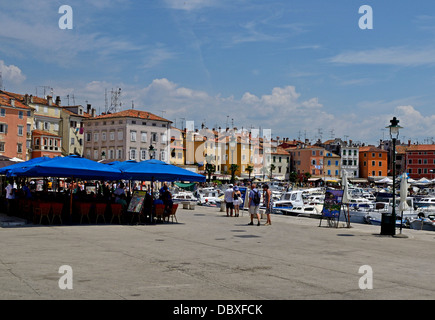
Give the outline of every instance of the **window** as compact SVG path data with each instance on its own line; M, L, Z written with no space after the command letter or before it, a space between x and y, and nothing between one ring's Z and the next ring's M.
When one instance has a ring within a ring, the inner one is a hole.
M110 131L109 135L109 139L112 141L116 140L115 139L115 132L114 131Z
M0 115L1 117L5 117L6 111L5 109L1 108L0 111Z
M122 159L123 155L123 149L117 149L117 159Z
M99 139L99 133L97 132L95 133L94 134L94 142L97 142Z
M70 144L73 145L75 144L75 138L71 138Z
M379 173L379 176L382 176L382 171L377 172Z
M20 125L18 127L18 136L23 136L23 131L24 127Z
M153 133L155 132L151 133L151 138L152 142L157 142L158 141L158 137L157 133Z
M106 141L107 135L106 131L103 131L102 134L102 141Z
M17 143L17 153L22 153L23 151L22 145L23 147L22 143Z
M109 159L114 159L114 153L115 153L113 149L109 149Z
M147 132L141 132L141 142L147 142Z
M130 160L136 160L136 149L132 148L131 150L130 148Z
M89 142L91 141L91 138L92 134L90 133L86 133L86 141Z
M0 133L5 134L7 134L8 125L6 124L1 124L0 122Z
M163 144L167 142L167 137L166 133L161 133L161 143Z
M382 163L383 162L379 161L379 167L382 167Z
M4 152L5 150L5 142L0 142L0 152Z
M376 164L376 162L374 161L372 161L372 166L375 166Z
M122 141L123 139L123 131L122 130L118 130L118 140Z
M50 130L50 123L48 122L44 122L44 129L46 130Z
M141 160L146 160L146 154L147 150L145 149L141 149Z
M18 116L19 119L23 119L24 115L23 111L19 111Z
M95 149L94 151L94 155L93 157L96 161L98 158L98 149Z
M136 142L136 133L138 132L134 131L130 131L130 139L132 142Z

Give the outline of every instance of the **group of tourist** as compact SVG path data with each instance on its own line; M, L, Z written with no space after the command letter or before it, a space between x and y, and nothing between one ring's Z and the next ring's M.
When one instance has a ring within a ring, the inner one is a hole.
M272 193L267 184L262 185L263 191L263 197L258 189L255 183L251 185L251 189L249 193L247 201L248 211L250 214L251 221L250 221L249 225L253 225L254 216L256 216L258 221L256 226L260 226L260 217L259 210L261 203L261 198L263 198L263 204L266 208L265 212L267 217L267 220L265 224L267 226L271 225L271 221L270 214L272 211ZM234 211L234 216L237 217L239 216L240 205L243 204L243 200L242 195L238 186L230 184L224 193L224 199L226 207L226 215L233 217L233 209Z

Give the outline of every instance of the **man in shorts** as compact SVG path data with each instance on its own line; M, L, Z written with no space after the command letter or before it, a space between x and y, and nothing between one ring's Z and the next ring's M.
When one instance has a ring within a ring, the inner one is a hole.
M261 198L261 194L260 193L256 187L256 184L252 184L252 188L249 194L249 210L251 221L248 225L253 225L253 221L254 215L255 213L258 221L257 226L260 226L260 213L259 215L260 200L254 200Z
M234 209L233 202L233 186L234 185L230 184L224 193L224 200L226 204L226 213L228 217L229 215L229 210L232 217L233 213L233 207Z

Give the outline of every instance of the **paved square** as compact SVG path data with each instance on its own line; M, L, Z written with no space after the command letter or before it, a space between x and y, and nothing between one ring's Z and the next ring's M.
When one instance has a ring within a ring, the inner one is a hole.
M195 210L179 209L177 213L178 222L152 225L96 225L0 227L0 299L119 299L208 300L212 299L235 300L347 299L435 299L435 291L433 277L435 232L403 229L407 239L380 236L380 227L353 224L351 228L328 228L324 222L320 228L318 219L272 215L272 226L264 226L265 218L260 226L248 226L249 219L247 211L240 217L228 217L216 208L197 206ZM60 289L59 280L65 275L58 272L63 264L72 267L72 290ZM361 289L359 283L366 273L359 273L360 266L371 266L373 279L373 289Z

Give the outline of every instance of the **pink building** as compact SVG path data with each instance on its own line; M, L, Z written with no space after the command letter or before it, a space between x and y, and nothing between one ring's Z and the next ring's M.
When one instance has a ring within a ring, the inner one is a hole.
M24 160L28 160L27 153L27 141L30 141L31 131L30 133L31 124L27 121L31 119L33 108L29 107L5 94L0 91L0 155L6 156L11 158L15 157Z

